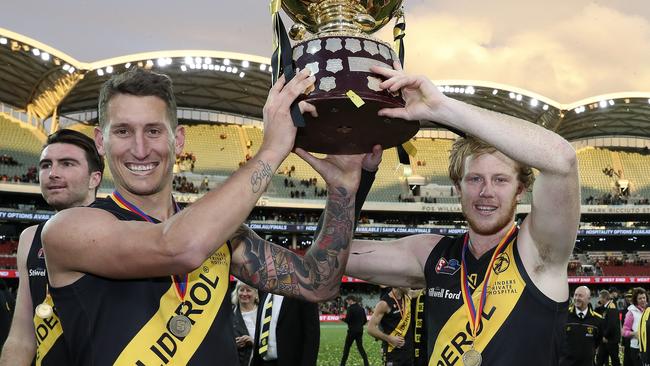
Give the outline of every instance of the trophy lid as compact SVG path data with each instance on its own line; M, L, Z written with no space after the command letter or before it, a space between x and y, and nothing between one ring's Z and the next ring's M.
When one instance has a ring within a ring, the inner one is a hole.
M310 33L319 34L331 32L374 33L388 23L398 12L403 0L385 0L381 1L373 0L282 0L282 7L292 20L305 26Z

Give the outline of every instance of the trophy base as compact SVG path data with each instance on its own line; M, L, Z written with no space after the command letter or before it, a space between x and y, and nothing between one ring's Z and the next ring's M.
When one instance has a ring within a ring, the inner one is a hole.
M346 96L335 98L331 97L325 98L304 100L316 106L319 116L315 118L308 114L303 114L307 126L298 129L295 146L311 152L330 154L357 154L371 152L373 146L379 144L385 149L397 146L413 137L419 131L419 122L378 116L377 112L383 108L396 108L404 106L398 103L390 104L383 100L374 100L364 99L365 103L361 108L357 108Z

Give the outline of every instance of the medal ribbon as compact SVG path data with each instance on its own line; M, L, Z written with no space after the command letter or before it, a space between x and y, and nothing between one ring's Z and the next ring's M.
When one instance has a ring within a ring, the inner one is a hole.
M516 235L516 226L514 223L505 236L501 240L494 252L491 259L484 278L478 309L476 309L474 302L471 296L471 291L469 287L469 282L467 274L467 266L465 258L469 247L469 232L465 236L462 250L461 273L461 289L472 331L472 336L475 340L481 315L486 301L489 282L491 275L491 270L496 259L506 246L513 240Z
M118 192L114 191L109 197L119 206L138 215L144 220L151 223L155 223L154 219L145 213L138 207L127 200ZM187 290L188 274L183 275L185 276L173 275L171 277L177 294L181 301L183 302ZM180 207L172 195L172 201L174 205L174 214L180 211Z

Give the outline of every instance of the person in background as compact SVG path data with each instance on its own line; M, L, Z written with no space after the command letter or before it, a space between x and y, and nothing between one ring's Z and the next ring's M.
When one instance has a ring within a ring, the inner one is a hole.
M600 314L591 309L590 301L591 293L589 289L585 286L579 286L574 293L574 302L569 308L569 312L565 328L566 336L560 359L560 366L593 366L595 353L602 337L602 325L603 319Z
M350 348L353 342L356 342L357 348L365 366L369 366L368 358L365 350L363 346L363 328L367 321L366 313L360 305L358 299L354 296L348 296L345 300L347 304L347 312L343 321L347 324L348 328L344 346L344 348L340 365L345 366L349 355Z
M630 338L630 358L632 366L640 366L641 364L640 358L639 331L639 327L642 315L647 305L646 291L642 288L634 288L632 291L632 305L628 306L628 311L625 318L623 326L623 337Z
M383 341L383 349L384 361L386 366L411 366L414 360L413 339L413 328L411 312L411 307L410 288L395 288L391 289L387 295L382 296L376 306L367 328L368 334L377 339Z
M615 302L615 298L611 295L610 291L604 290L599 291L599 301L602 305L595 310L603 317L603 327L602 342L599 347L597 353L597 359L596 366L602 366L608 364L608 360L611 360L611 366L620 366L619 351L619 347L621 335L621 327L618 310Z
M239 362L240 366L246 366L250 365L252 359L253 343L253 338L255 334L257 319L257 311L259 300L257 289L251 287L241 281L237 281L235 288L232 293L232 302L234 306L233 313L233 324L235 336L235 340L239 355Z

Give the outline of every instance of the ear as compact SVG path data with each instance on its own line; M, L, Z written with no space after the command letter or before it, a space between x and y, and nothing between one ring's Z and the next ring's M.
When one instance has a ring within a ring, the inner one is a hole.
M524 186L521 182L518 182L518 184L516 196L516 201L519 203L522 199L526 192L526 190Z
M178 125L175 130L175 147L174 145L176 157L182 153L184 147L185 139L185 131L184 126Z
M100 155L101 156L105 156L106 151L105 150L104 140L102 131L99 127L95 127L94 130L94 138L95 144Z
M101 183L102 177L102 173L98 171L95 171L90 174L89 185L89 189L93 190L94 191Z

